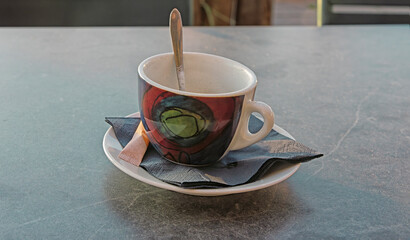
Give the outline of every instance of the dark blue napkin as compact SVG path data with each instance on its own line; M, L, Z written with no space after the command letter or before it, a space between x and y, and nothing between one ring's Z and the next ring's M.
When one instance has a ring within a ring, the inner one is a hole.
M248 147L238 150L229 152L222 160L210 166L202 167L192 167L175 164L163 158L156 152L152 146L149 146L142 162L140 166L153 176L165 182L185 188L216 188L240 185L254 181L260 178L273 167L276 163L281 162L297 163L304 162L323 156L324 155L272 130L269 135L259 142ZM107 117L105 121L112 126L118 140L123 147L130 141L141 119L137 118L113 117ZM255 117L251 116L249 128L251 132L256 132L262 127L263 122Z

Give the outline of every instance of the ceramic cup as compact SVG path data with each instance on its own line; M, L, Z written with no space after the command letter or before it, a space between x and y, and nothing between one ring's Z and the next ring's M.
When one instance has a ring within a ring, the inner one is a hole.
M138 68L139 107L144 128L153 147L165 158L175 163L196 166L202 166L212 164L219 160L228 152L246 147L264 138L270 131L274 124L274 115L272 109L263 102L253 101L257 83L256 75L248 68L240 63L223 57L200 53L184 53L186 91L179 91L175 67L172 52L153 56L143 61ZM257 133L251 133L248 128L250 115L254 112L261 114L264 119L264 125Z

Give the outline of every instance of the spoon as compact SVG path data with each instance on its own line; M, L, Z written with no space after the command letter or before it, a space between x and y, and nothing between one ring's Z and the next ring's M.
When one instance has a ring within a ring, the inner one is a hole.
M173 48L175 64L179 89L180 90L184 91L185 89L185 79L183 61L183 52L182 21L180 13L175 7L171 12L170 14L169 25Z

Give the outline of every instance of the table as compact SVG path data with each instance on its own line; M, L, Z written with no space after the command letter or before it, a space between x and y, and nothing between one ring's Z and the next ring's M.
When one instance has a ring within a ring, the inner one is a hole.
M104 116L123 116L137 111L137 64L150 55L171 51L168 29L160 27L78 28L1 28L0 34L0 239L405 239L409 237L410 195L410 60L409 27L405 25L385 26L283 27L189 27L184 30L185 50L203 52L224 56L246 64L256 73L259 83L255 98L272 106L276 115L276 123L288 131L300 142L324 153L324 157L302 165L296 174L284 182L260 191L220 197L195 197L164 190L139 182L120 171L109 162L102 149L102 138L109 126L104 122Z

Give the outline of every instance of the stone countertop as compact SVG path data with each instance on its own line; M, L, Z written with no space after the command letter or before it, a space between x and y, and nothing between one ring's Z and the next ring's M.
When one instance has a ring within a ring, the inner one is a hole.
M104 116L122 116L138 111L136 77L138 63L151 55L171 51L168 29L160 27L78 28L0 28L0 239L306 239L405 239L409 237L410 195L410 31L407 25L386 25L380 26L286 27L189 27L184 30L184 50L216 54L236 60L250 67L259 79L256 98L269 104L275 111L276 123L288 131L300 142L324 153L324 157L302 165L295 175L284 182L259 191L220 197L194 197L156 188L129 177L109 162L102 149L102 138L109 126L104 122Z

